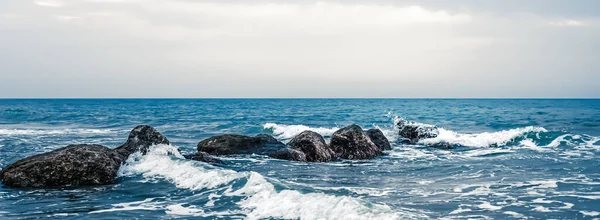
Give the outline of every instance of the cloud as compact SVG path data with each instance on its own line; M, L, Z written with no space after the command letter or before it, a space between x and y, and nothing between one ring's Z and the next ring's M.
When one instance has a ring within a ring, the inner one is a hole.
M33 2L35 4L42 7L46 7L57 8L61 7L65 4L64 3L56 1L46 0L37 0Z
M505 13L506 8L498 11L488 11L451 4L433 5L426 1L408 4L398 1L338 1L334 2L282 1L119 0L40 0L42 4L19 0L8 0L0 10L0 96L160 97L446 97L585 96L600 94L594 82L600 81L600 67L597 63L599 32L593 28L572 29L550 28L546 26L591 26L597 19L592 16L581 18L573 15ZM18 13L20 19L5 19L2 13ZM133 81L145 89L135 89L128 85ZM574 20L553 20L567 15Z
M572 27L587 26L588 24L582 21L576 20L562 20L558 21L554 21L547 23L550 25L564 27Z

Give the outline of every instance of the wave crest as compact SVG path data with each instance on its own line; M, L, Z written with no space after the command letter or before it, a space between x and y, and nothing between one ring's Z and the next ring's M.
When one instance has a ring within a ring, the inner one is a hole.
M548 132L545 128L541 127L527 126L529 127L518 128L493 132L486 132L474 134L465 134L456 132L442 128L438 128L439 133L437 137L420 140L418 143L427 145L431 145L443 143L471 147L479 147L504 146L520 138L524 138L527 134L533 133Z
M267 181L265 177L255 172L240 172L214 167L200 162L184 160L175 147L168 145L158 145L152 147L145 156L138 153L131 156L119 172L119 176L141 175L148 179L164 179L174 184L179 188L183 188L191 190L198 190L211 189L222 186L228 187L221 197L229 198L242 197L237 203L248 219L278 218L293 219L389 219L412 218L426 218L421 214L406 212L397 212L385 205L373 204L354 198L346 196L335 196L322 193L302 193L296 190L286 189L277 192L274 185ZM238 189L234 189L236 180L245 180L245 185ZM174 206L164 206L163 210L171 212ZM180 215L188 212L176 212Z
M311 127L303 125L283 125L272 123L267 123L263 125L263 129L269 130L276 136L281 139L290 139L304 131L308 130L313 131L320 134L324 136L330 136L336 131L340 129L337 127L328 128L320 127Z

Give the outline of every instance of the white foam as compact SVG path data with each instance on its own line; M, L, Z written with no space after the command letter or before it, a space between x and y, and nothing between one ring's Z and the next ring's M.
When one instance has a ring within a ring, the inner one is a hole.
M535 206L535 208L531 210L538 212L553 212L553 211L543 206Z
M142 157L139 153L131 156L119 172L121 177L140 174L147 178L163 178L173 183L179 188L184 188L192 190L208 189L232 183L235 179L247 179L246 185L235 191L229 189L221 196L234 197L238 196L243 198L238 204L243 210L248 219L274 218L305 219L392 219L426 217L426 216L409 212L398 212L385 205L369 204L351 197L329 195L321 193L311 193L305 194L292 190L276 191L274 185L270 183L260 174L253 172L238 172L210 166L196 161L180 160L181 156L173 146L165 145L152 146L148 153ZM180 215L203 215L202 211L194 207L188 208L178 205L170 205L165 210L170 213ZM219 199L216 195L213 199Z
M22 135L20 136L29 135L55 135L76 134L105 134L115 132L108 129L59 129L55 130L35 129L0 129L0 135L12 136L17 135Z
M180 204L173 204L175 205L170 205L166 207L166 213L168 214L175 215L194 216L206 216L206 215L203 210L195 206L185 207L184 207Z
M442 128L438 128L439 134L436 138L432 138L420 140L419 143L428 145L442 143L447 143L470 147L479 147L500 146L504 146L509 142L528 133L533 132L547 132L547 130L541 127L537 127L529 126L530 127L519 128L494 132L486 132L475 134L465 134L459 133L449 130Z
M159 176L176 184L177 187L195 190L206 189L211 189L229 183L234 180L247 176L242 173L238 173L234 171L221 169L208 169L198 166L195 161L181 160L174 160L168 155L172 155L177 158L183 159L175 147L168 145L152 146L147 155L141 156L140 152L130 156L126 163L119 171L119 176L127 176L142 173L144 177L151 178L155 176Z
M586 216L593 216L591 217L599 216L600 214L600 212L594 211L580 211L580 213Z
M540 152L551 152L552 150L545 148L537 146L536 143L532 142L534 141L530 139L524 139L526 140L522 140L519 144L521 147L526 148Z
M514 152L513 150L498 148L490 148L488 149L480 149L469 151L467 151L463 154L460 156L467 157L480 157L493 155L498 154L506 153L510 153Z
M263 125L263 129L268 129L272 130L273 134L279 138L284 139L290 139L304 131L310 130L320 134L324 136L330 136L336 131L340 129L337 127L328 128L320 127L310 127L303 125L281 125L273 123L267 123Z
M557 184L558 180L541 180L537 181L530 181L528 182L537 186L532 187L532 189L542 189L553 188L557 188L558 186Z
M502 209L502 207L501 206L497 206L493 205L490 203L486 201L485 200L482 204L478 205L479 208L492 211L496 211Z
M468 208L463 209L462 207L457 208L459 209L454 210L448 214L459 214L467 212L471 212L473 210Z
M273 185L267 182L264 177L257 173L252 173L246 185L241 189L232 193L232 195L244 195L248 197L240 202L240 206L251 211L246 215L250 219L260 219L272 217L276 218L293 219L393 219L397 219L401 218L388 207L389 206L373 204L369 207L361 203L360 201L350 197L328 195L321 193L315 193L301 194L300 192L291 190L284 190L276 192Z
M420 185L428 185L435 182L436 181L430 180L424 180L416 182Z
M513 211L506 211L502 213L508 215L509 215L515 218L517 218L521 219L526 218L524 215Z
M122 211L139 210L159 210L164 202L162 202L152 201L156 198L147 198L146 200L140 201L123 203L113 204L113 208L88 212L91 214L110 212Z

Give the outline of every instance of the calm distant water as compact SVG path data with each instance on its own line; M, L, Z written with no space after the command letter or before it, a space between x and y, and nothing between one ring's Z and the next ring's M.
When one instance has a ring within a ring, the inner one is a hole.
M180 100L0 100L0 168L27 156L78 143L91 143L114 147L124 143L130 129L139 124L151 124L170 139L172 146L157 146L146 156L134 156L121 168L118 183L113 185L72 189L18 190L0 187L0 219L45 217L79 219L157 218L162 219L187 218L354 219L490 218L579 219L600 218L600 100L478 100L392 99L184 99ZM393 150L374 160L321 163L305 163L277 160L255 155L245 155L223 158L228 164L217 168L204 163L179 159L177 149L182 153L194 153L197 142L207 137L227 133L253 135L261 133L271 134L285 142L303 130L311 129L328 137L337 129L353 123L366 128L380 127L393 143ZM393 121L399 117L443 128L439 138L426 140L421 145L405 145L398 143ZM452 150L437 149L423 146L437 142L448 142L462 146Z

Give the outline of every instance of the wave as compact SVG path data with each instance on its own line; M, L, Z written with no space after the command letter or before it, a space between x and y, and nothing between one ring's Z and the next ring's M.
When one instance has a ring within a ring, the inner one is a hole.
M271 131L277 138L284 139L290 139L304 131L308 130L313 131L320 134L324 136L330 136L336 131L341 128L335 127L330 128L318 127L311 127L303 125L281 125L273 123L267 123L263 125L263 129Z
M428 145L444 143L469 147L481 147L500 146L504 146L520 138L524 138L527 134L533 133L548 132L545 128L541 127L527 126L529 127L517 128L508 130L504 130L496 132L486 132L474 134L465 134L456 132L442 128L438 128L439 133L437 137L420 140L418 143Z
M276 190L274 185L267 181L265 177L255 172L239 172L211 166L200 162L185 160L174 146L166 145L152 146L148 154L143 156L138 153L131 156L119 171L119 176L126 176L141 175L150 180L163 179L173 183L177 187L192 190L200 190L213 189L219 187L229 187L224 193L217 197L242 198L237 204L242 210L248 219L276 218L295 219L385 219L416 218L426 217L421 214L409 212L398 212L383 204L374 204L351 197L329 195L322 193L303 193L290 189ZM189 213L180 207L171 205L166 211L179 214ZM234 182L246 181L244 185L238 189L234 189ZM189 212L195 214L199 212Z
M435 138L428 138L420 140L416 143L424 145L431 145L446 144L469 147L489 147L496 146L494 147L505 146L513 142L525 140L530 134L535 134L539 139L539 133L548 132L548 130L542 127L530 126L494 132L486 132L471 134L461 133L433 125L407 120L401 117L393 116L392 119L394 125L402 124L417 127L417 129L423 128L420 132L434 132Z
M55 135L76 134L106 134L114 132L113 130L105 129L57 129L53 130L37 129L0 129L0 135L4 135L8 136L19 135L23 136L28 135Z

